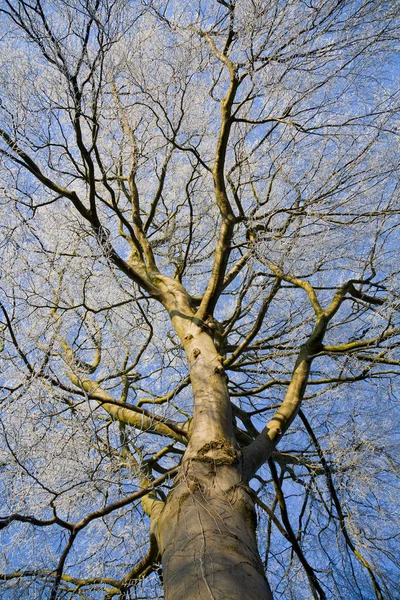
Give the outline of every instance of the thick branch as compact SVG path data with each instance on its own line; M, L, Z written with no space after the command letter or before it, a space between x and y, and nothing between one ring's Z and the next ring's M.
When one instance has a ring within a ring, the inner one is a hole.
M140 407L116 400L104 390L100 387L98 383L90 379L83 377L78 377L70 372L70 378L73 383L85 390L90 398L96 400L103 409L114 419L118 421L132 426L143 431L165 436L172 437L178 441L185 444L187 440L187 436L186 432L173 422L161 418Z

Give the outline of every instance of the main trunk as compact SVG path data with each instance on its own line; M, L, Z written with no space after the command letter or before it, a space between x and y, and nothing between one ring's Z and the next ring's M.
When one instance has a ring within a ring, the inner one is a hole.
M185 350L189 366L194 402L194 410L189 443L182 461L182 469L160 515L157 519L156 534L159 551L161 555L166 600L271 600L271 596L257 547L255 532L256 521L253 503L243 483L243 460L234 436L231 406L222 356L218 355L209 326L194 316L188 295L178 282L158 275L157 281L172 322Z
M253 503L241 481L240 464L227 450L225 462L221 447L218 463L206 460L192 460L186 469L179 477L168 499L158 523L158 543L161 556L166 600L268 600L272 598L264 573L257 547L255 531L256 519Z

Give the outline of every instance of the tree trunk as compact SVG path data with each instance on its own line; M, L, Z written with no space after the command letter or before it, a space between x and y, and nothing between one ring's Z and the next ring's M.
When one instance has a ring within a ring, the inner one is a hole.
M158 522L157 535L163 570L163 580L166 600L271 600L272 596L264 574L263 566L258 552L255 533L256 517L253 503L242 483L240 461L227 449L224 465L221 449L219 461L192 459L187 469L178 478Z
M244 485L244 461L234 436L231 405L223 363L223 357L218 354L211 332L206 324L195 317L187 293L179 283L169 278L157 275L156 280L172 322L185 350L189 366L194 402L194 413L190 430L189 443L182 461L182 471L178 476L161 514L157 520L156 535L163 568L163 581L166 600L271 600L272 598L258 551L255 532L256 518L253 502Z

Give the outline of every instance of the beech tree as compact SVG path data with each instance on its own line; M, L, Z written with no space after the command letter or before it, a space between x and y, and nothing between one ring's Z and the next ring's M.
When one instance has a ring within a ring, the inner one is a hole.
M1 180L0 381L1 554L0 587L2 598L98 599L165 598L169 600L394 599L399 597L396 433L399 365L399 208L398 79L399 1L373 0L1 0L1 37L0 176Z

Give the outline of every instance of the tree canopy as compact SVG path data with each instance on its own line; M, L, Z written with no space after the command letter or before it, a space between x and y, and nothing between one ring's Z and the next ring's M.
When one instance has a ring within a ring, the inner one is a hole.
M3 598L97 599L160 598L165 598L234 599L219 589L213 534L205 516L207 509L221 538L229 506L240 512L227 490L239 489L251 532L256 527L252 506L256 509L259 561L275 599L394 599L399 597L398 433L399 315L399 69L400 3L396 0L180 0L1 0L0 49L0 392L1 593ZM228 482L231 465L238 474L234 484L211 491L205 481ZM171 591L180 576L187 591ZM176 576L175 549L183 566ZM189 515L191 502L199 519Z

